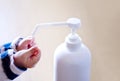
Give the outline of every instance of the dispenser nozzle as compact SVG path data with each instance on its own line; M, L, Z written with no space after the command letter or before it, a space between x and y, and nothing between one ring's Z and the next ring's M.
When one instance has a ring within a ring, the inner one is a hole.
M67 25L71 28L72 32L73 33L77 32L76 31L80 26L80 19L76 18L70 18L65 22L57 22L45 23L37 24L35 27L35 28L32 33L32 36L34 36L39 27L45 27L52 26L56 26Z
M76 30L80 27L81 23L80 24L80 19L76 18L69 18L67 21L68 25L71 29L72 34L76 33Z

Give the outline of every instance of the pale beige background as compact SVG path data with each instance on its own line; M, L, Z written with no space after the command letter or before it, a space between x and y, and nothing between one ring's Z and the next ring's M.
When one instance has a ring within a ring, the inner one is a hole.
M91 77L91 81L120 81L120 28L120 0L0 0L0 42L1 44L5 42L10 41L16 37L20 35L25 37L31 34L31 32L36 24L44 22L57 21L61 21L65 20L70 17L76 17L80 18L82 22L82 26L78 31L78 33L81 37L84 43L90 48L92 55L92 64ZM41 49L42 51L42 56L41 60L36 67L30 70L29 70L16 80L21 81L53 81L53 57L55 48L62 42L63 42L65 37L69 34L70 29L66 27L62 28L56 28L52 27L54 28L43 28L38 31L36 35L36 41Z

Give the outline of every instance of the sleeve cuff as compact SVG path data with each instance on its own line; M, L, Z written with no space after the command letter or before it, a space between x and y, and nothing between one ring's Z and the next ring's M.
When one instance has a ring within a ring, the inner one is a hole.
M16 40L15 38L11 44L11 48L13 48L17 53L17 50L16 49L19 43L23 38L19 37L16 38Z
M10 58L11 63L10 64L10 68L12 72L18 75L22 74L22 73L28 69L25 68L21 68L17 67L14 63L13 54Z

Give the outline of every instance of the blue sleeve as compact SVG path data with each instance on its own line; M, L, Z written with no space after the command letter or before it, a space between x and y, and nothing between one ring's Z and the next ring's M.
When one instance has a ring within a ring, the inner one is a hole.
M1 53L8 50L8 49L12 49L11 46L11 42L9 43L7 43L1 46L0 47L0 53Z
M19 75L14 74L11 70L10 67L10 57L8 53L8 51L6 51L1 54L2 58L1 59L2 63L2 67L4 71L4 72L8 79L12 80Z

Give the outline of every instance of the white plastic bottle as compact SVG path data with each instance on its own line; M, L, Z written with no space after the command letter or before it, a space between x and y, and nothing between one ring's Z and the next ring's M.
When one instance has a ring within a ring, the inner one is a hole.
M54 56L54 81L90 81L90 75L91 59L91 55L89 50L82 42L79 36L75 33L72 33L70 34L66 37L65 42L61 44L61 45L56 48Z
M54 60L54 71L53 69L54 77L54 81L90 81L90 75L91 59L91 55L89 50L82 42L80 38L76 33L76 31L80 26L80 20L77 18L71 18L66 21L68 22L58 22L44 23L38 24L36 25L34 30L33 30L32 34L33 38L37 30L41 27L59 26L62 25L60 26L66 25L70 27L72 31L66 38L64 44L63 42L60 46L59 45L55 51Z

